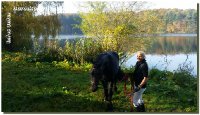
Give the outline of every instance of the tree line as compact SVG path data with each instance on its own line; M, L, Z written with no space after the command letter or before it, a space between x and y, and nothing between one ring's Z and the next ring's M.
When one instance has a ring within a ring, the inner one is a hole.
M186 10L180 9L159 9L155 10L151 10L151 11L156 13L158 16L163 22L163 27L160 31L160 32L165 33L197 33L197 10L193 9L184 9Z
M147 10L139 12L139 14L141 14L145 12L151 12L156 14L160 20L162 20L163 23L161 28L157 30L157 33L196 33L197 31L197 11L194 9L184 9L186 10L178 9L155 9L153 10ZM80 25L82 20L79 14L74 13L72 14L61 14L59 15L59 19L61 23L61 30L60 34L70 35L77 34L79 35L84 33L80 30L82 29L76 28L75 24L76 25Z

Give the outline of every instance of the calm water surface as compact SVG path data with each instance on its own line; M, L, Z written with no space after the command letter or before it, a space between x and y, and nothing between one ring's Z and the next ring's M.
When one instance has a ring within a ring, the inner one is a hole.
M197 75L197 54L193 53L189 54L175 54L171 55L171 54L166 55L158 54L147 54L146 57L147 62L150 69L155 68L162 70L175 71L181 67L188 65L188 69L190 69L192 74L195 75ZM134 66L137 60L137 57L135 53L131 58L129 58L125 64L128 67Z
M146 54L146 58L149 68L157 68L161 70L175 71L181 67L184 67L190 70L193 75L197 75L197 36L194 34L183 34L179 35L175 34L169 35L165 34L167 35L162 35L157 37L149 48L147 48ZM130 67L130 66L134 66L137 60L136 58L136 54L134 54L125 62L125 66Z

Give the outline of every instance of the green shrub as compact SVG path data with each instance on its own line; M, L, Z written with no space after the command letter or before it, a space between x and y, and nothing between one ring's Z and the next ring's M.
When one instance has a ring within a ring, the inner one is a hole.
M175 72L173 76L173 80L178 86L179 84L179 86L184 88L189 87L193 84L192 81L192 75L191 77L190 73L186 72Z
M92 66L92 64L90 63L77 64L77 63L66 61L68 60L65 60L60 62L54 61L51 63L56 67L68 70L74 71L78 71L82 72L83 71L87 72L91 70Z
M150 79L155 80L157 82L163 81L167 80L167 72L165 71L161 71L157 69L152 69L149 73L149 75Z
M124 73L133 74L133 73L135 69L135 68L136 67L132 66L129 68L125 67L121 67L121 68Z
M5 62L10 62L8 61L17 62L23 61L30 62L36 62L36 59L34 55L32 54L28 54L21 52L9 52L3 51L2 54L2 61Z
M86 62L93 62L93 59L95 59L97 55L103 52L103 51L99 42L97 42L91 38L86 38L84 39L77 39L74 41L66 41L66 44L64 50L64 54L66 55L66 59L77 63L82 64Z
M40 50L42 51L36 54L36 59L37 61L46 62L59 61L63 61L65 58L65 54L64 56L62 48L54 48L50 47L47 49Z

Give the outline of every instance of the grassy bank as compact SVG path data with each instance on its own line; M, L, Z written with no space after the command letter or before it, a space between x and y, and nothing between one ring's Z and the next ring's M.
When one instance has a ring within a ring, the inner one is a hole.
M92 93L90 89L90 78L89 74L88 69L91 65L86 64L85 70L81 71L77 64L70 68L69 63L67 67L65 61L64 66L58 66L63 64L56 62L51 63L37 62L30 62L31 56L26 55L22 56L20 53L16 54L10 53L3 53L2 58L2 111L5 112L104 112L106 109L106 103L102 101L103 97L103 89L101 85L97 92ZM150 71L150 78L147 89L143 95L147 110L147 112L198 112L197 101L197 79L184 72L180 73L173 73L154 69ZM121 112L130 111L130 107L129 100L124 96L123 89L123 83L118 83L118 92L114 94L113 98L114 112ZM126 86L130 88L130 85Z

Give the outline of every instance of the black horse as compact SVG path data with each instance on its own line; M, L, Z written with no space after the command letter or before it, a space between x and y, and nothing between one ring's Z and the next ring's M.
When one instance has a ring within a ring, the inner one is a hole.
M96 60L93 63L93 67L91 73L92 77L91 82L92 80L92 91L95 92L98 88L99 81L101 81L102 84L104 89L104 100L108 102L108 107L109 111L111 111L113 110L112 101L112 96L114 91L118 91L117 90L116 84L117 80L121 80L123 76L124 75L119 66L119 57L117 53L115 52L105 52L107 53L103 53L97 56Z

